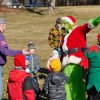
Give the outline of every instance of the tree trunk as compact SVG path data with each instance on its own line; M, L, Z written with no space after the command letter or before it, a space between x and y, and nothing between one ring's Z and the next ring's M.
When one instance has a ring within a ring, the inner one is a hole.
M49 3L49 15L51 15L55 14L55 6L56 0L50 0Z

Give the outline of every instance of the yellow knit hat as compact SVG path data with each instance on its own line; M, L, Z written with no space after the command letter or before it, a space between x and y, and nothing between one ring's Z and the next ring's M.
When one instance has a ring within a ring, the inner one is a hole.
M59 72L61 69L61 63L59 59L56 58L54 59L50 62L50 67L51 71L55 72Z

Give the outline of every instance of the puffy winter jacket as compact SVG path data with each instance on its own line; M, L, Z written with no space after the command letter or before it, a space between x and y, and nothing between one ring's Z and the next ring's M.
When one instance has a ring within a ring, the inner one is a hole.
M35 100L35 95L34 88L32 84L32 80L30 79L32 79L30 75L30 74L27 73L23 70L12 70L11 72L10 70L8 84L8 89L7 87L8 91L9 100Z
M65 73L60 72L58 73L52 73L48 74L48 76L45 80L44 84L43 89L48 92L48 100L66 100L66 95L64 86L67 81L67 79L65 75L63 74Z

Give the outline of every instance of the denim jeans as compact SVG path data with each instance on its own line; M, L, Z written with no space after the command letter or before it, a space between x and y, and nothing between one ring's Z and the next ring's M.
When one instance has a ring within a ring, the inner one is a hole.
M0 100L2 100L2 91L3 89L2 86L3 88L2 83L2 66L0 64Z

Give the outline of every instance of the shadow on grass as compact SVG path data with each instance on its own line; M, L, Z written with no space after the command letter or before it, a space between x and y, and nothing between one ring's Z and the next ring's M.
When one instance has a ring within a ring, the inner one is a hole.
M1 99L4 100L9 100L7 99Z
M28 11L32 13L35 13L41 15L46 15L42 12L44 12L44 10L41 10L34 8L33 9L27 8L27 12Z

